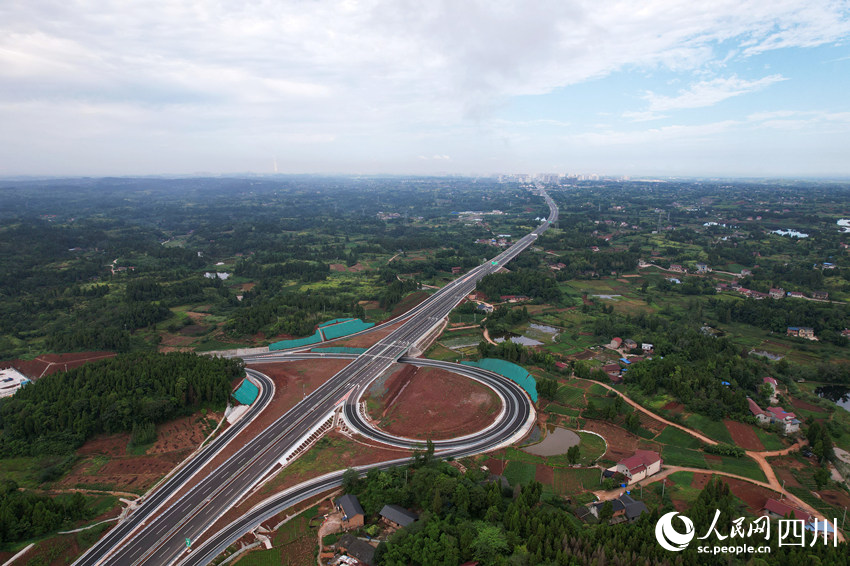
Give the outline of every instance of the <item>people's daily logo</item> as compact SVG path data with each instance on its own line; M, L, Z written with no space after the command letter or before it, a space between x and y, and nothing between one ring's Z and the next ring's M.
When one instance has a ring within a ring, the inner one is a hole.
M660 518L655 529L655 535L660 545L667 550L672 551L679 551L684 550L695 536L694 524L688 517L682 516L676 511L667 513ZM673 524L673 519L678 517L684 528L684 532L679 532Z

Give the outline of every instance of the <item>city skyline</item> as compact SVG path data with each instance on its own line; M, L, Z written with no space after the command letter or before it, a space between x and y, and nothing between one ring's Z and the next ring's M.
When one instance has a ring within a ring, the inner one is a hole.
M257 3L231 8L200 2L154 2L138 8L103 1L80 5L49 2L14 3L0 8L0 78L6 88L0 90L0 175L125 175L215 173L477 174L531 172L648 176L771 177L830 177L850 175L850 108L846 95L850 74L850 5L846 2L787 2L715 2L709 7L686 2L617 3L435 3L377 2Z

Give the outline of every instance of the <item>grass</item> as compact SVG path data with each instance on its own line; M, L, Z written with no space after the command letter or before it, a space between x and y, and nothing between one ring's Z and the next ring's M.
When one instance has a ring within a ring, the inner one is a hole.
M707 459L706 462L711 469L741 476L760 481L767 481L765 476L758 464L753 460L747 457L738 458L730 457L721 457L720 461L712 459Z
M515 460L511 460L505 468L504 475L512 486L519 485L524 485L529 483L535 479L536 469L535 464Z
M705 459L701 452L676 446L667 445L662 448L662 457L666 465L701 468L708 468Z
M273 549L262 550L250 552L238 560L238 564L241 566L279 566L282 562L282 554L280 548L271 548Z
M568 468L564 469L556 468L554 471L554 490L557 494L562 495L577 493L582 491L595 489L599 487L600 479L600 470L596 468Z
M606 451L607 447L605 441L601 438L593 434L579 431L578 435L582 438L579 446L581 455L580 458L580 464L590 465L600 458Z
M311 530L309 526L310 519L316 516L318 512L318 506L313 506L298 515L283 525L275 532L274 539L274 546L280 546L288 544L304 536L311 534Z
M722 421L715 421L703 415L693 414L684 419L687 426L715 440L730 444L734 444L730 433Z
M565 407L556 404L550 403L545 409L547 412L566 416L570 416L574 417L579 416L580 413L579 410Z
M692 449L699 449L702 444L698 439L688 434L673 426L667 426L654 440L661 443L673 446Z
M582 408L586 406L585 399L584 400L585 391L581 389L566 385L559 388L556 394L556 401L561 404L569 407Z
M785 447L785 446L781 439L774 434L768 432L758 427L753 427L757 436L766 450L769 451L779 450Z

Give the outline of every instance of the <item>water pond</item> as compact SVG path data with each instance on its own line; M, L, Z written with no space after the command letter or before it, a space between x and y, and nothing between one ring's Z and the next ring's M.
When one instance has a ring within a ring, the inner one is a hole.
M828 399L848 411L850 411L850 387L841 385L831 385L827 386L822 386L815 389L815 394L822 398Z
M540 456L553 456L563 454L571 447L579 444L581 440L580 436L573 431L559 427L554 427L541 442L531 446L523 447L522 450L529 453Z

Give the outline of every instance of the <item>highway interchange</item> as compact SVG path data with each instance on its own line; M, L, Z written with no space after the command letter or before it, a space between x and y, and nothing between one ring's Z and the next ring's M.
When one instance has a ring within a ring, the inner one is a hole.
M530 246L558 217L557 207L545 191L538 189L550 208L550 217L534 230L498 255L442 288L402 318L403 323L283 415L175 501L170 501L183 485L203 467L225 444L219 439L157 489L124 521L111 531L74 564L82 566L105 564L125 566L173 564L183 559L182 564L206 564L208 555L226 541L225 546L265 518L303 499L332 487L340 479L332 474L319 482L307 482L243 517L224 534L218 532L204 548L187 553L187 541L196 540L217 520L247 495L307 433L326 420L337 406L346 398L345 417L350 426L362 434L398 446L414 446L416 441L394 437L378 438L382 433L365 424L357 413L357 401L372 381L382 374L414 345L438 326L454 307L473 291L478 280L500 268ZM451 370L486 382L497 391L505 403L499 424L469 437L436 442L443 455L462 455L482 452L498 446L514 436L529 419L532 409L528 399L518 386L495 374L467 366L449 365ZM259 382L265 404L270 399L273 386L268 378L254 371L249 374ZM246 362L272 361L283 358L292 359L292 353L277 352L245 358ZM256 413L252 412L225 433L232 437L231 430L245 426ZM416 359L405 359L409 363L440 366L447 363Z

